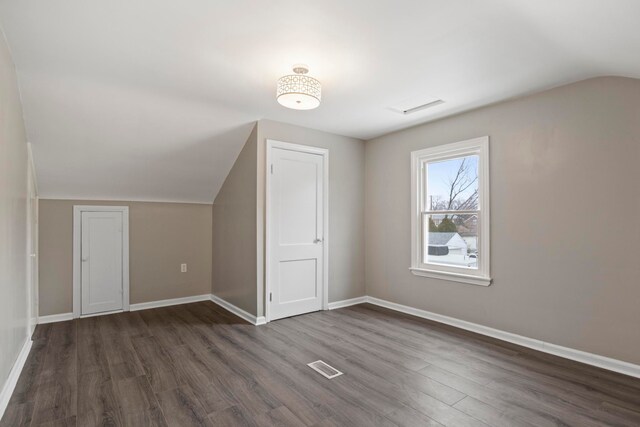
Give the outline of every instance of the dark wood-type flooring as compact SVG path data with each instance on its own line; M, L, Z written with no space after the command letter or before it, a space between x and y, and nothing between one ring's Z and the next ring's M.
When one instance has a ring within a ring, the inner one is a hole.
M0 426L92 426L96 425L243 426L487 426L640 426L640 380L554 357L503 342L370 305L364 305L284 319L259 327L252 326L212 303L204 302L37 326L32 349ZM320 358L345 373L329 381L305 365Z

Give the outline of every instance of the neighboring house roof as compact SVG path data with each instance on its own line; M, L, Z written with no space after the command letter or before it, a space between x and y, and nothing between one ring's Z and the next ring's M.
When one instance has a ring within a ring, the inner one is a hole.
M444 246L458 233L452 232L429 232L428 240L430 246Z

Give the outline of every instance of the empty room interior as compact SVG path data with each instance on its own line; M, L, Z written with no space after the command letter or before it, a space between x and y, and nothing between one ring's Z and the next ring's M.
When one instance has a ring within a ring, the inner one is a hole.
M444 426L453 427L640 426L640 2L636 0L421 0L273 0L98 1L94 0L0 0L0 426L310 426Z

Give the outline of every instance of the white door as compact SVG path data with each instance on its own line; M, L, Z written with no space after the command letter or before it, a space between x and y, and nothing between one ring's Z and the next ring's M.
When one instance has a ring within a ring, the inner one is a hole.
M269 293L267 299L270 320L292 316L322 309L323 294L324 254L324 163L324 155L271 147L270 158L272 166L269 188L269 249Z
M123 213L111 211L83 211L81 219L81 315L119 310L123 309Z

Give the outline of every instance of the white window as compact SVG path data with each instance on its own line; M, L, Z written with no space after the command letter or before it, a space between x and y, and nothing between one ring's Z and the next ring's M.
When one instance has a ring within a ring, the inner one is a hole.
M489 167L488 136L411 152L412 180L412 257L411 272L417 275L487 286L491 283L490 273L489 184Z

